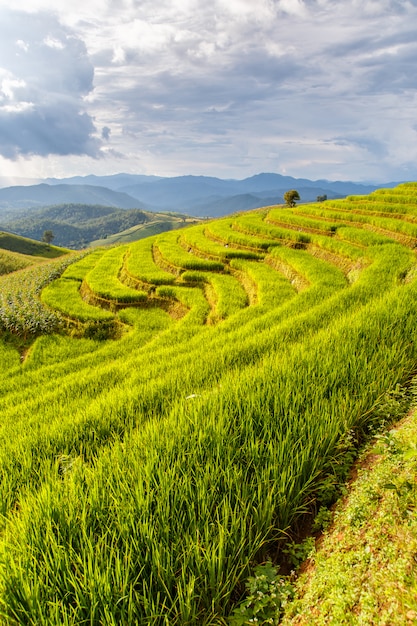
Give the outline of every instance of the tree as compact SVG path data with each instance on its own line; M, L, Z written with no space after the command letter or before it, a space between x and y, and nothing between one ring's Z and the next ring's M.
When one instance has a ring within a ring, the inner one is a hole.
M50 244L54 238L54 234L53 234L52 230L45 230L43 234L42 241L48 244Z
M294 190L290 190L286 192L285 192L283 197L285 202L286 202L287 206L292 207L296 206L296 201L300 201L300 197L298 191Z
M327 200L327 194L325 194L317 196L317 202L323 202Z

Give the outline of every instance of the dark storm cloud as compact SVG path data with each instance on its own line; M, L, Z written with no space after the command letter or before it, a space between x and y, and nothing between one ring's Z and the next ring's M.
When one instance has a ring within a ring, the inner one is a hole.
M52 106L35 107L32 109L5 113L0 110L0 152L5 158L14 159L21 155L35 155L46 156L50 154L69 155L78 155L87 154L95 157L97 150L97 142L91 137L95 129L89 116L84 113L80 113L68 103L64 107Z
M93 119L87 112L83 98L92 90L94 72L84 44L68 27L63 27L55 17L45 13L31 15L0 8L0 155L13 159L20 155L77 154L98 155L100 143L94 138L95 130Z

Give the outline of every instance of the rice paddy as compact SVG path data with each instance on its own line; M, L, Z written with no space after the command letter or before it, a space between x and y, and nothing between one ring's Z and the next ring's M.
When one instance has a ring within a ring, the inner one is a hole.
M408 380L417 369L417 263L414 242L417 214L416 184L408 184L362 197L287 208L271 207L162 234L114 248L101 248L77 259L43 262L42 269L24 268L0 277L0 513L0 622L9 625L98 625L225 626L245 590L245 583L257 564L270 559L279 567L280 552L299 516L320 500L320 485L329 484L340 463L348 434L364 435L379 420L375 407L383 394ZM26 347L20 351L12 339L19 335Z

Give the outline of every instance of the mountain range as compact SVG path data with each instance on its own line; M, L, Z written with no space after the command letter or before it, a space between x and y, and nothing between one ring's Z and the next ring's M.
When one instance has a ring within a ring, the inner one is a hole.
M399 183L389 183L378 185L364 184L347 181L312 180L281 175L274 173L263 173L240 180L201 176L160 177L120 173L107 176L86 175L60 179L56 178L49 178L37 181L24 179L23 184L0 188L0 220L16 218L16 212L26 215L28 210L59 204L98 204L123 209L139 209L158 212L168 211L201 217L218 217L235 212L283 202L283 194L290 189L296 189L299 193L302 202L311 202L324 195L331 199L354 195L367 194L380 187L392 187ZM3 177L0 184L6 183Z

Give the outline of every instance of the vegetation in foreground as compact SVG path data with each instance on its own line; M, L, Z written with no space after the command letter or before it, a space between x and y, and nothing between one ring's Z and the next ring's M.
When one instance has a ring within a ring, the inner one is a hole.
M305 571L296 583L296 598L286 604L284 618L279 623L283 626L321 625L334 624L346 625L375 624L386 626L400 626L417 623L417 576L416 569L417 547L417 483L417 416L415 411L399 426L377 436L362 455L357 465L357 475L348 490L348 494L333 512L333 524L325 530L317 549L311 549L310 560L304 566ZM328 516L326 526L331 523Z
M0 430L1 511L0 560L0 613L5 624L64 625L75 624L216 625L232 623L249 584L249 595L257 590L258 564L268 564L261 572L263 589L276 586L275 574L291 549L288 538L301 517L328 508L356 453L357 443L381 425L381 397L412 379L417 361L415 304L417 293L415 248L416 242L417 184L410 184L362 198L282 209L270 208L108 249L98 249L60 270L58 281L37 282L30 301L66 320L60 328L26 333L31 345L23 360L4 330L1 343ZM23 270L0 278L1 294L6 282L29 271ZM282 580L285 603L292 595Z

